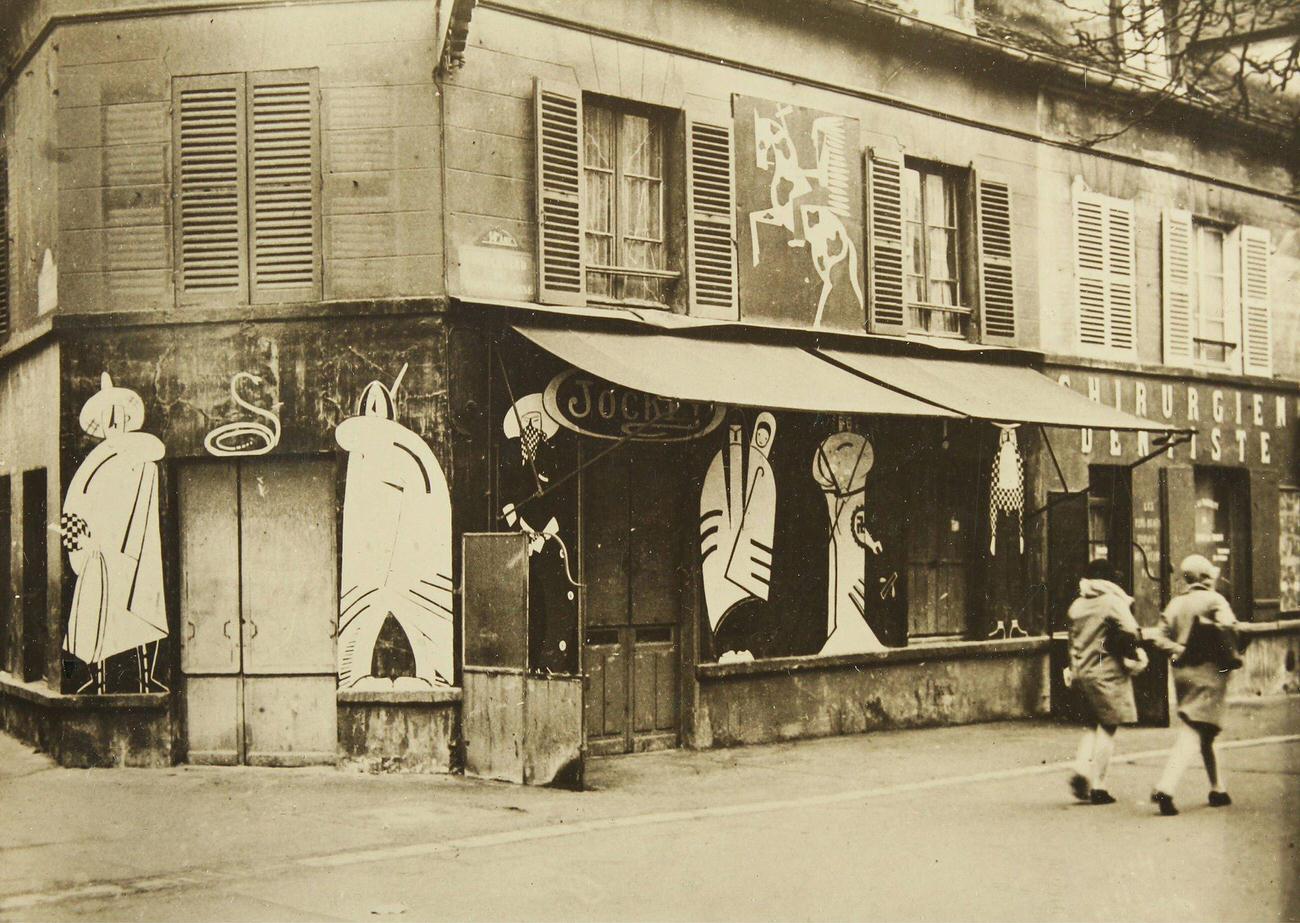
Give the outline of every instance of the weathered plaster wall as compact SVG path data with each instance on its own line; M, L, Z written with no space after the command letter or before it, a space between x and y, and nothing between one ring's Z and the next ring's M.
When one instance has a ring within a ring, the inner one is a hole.
M1293 694L1300 692L1300 622L1280 623L1252 626L1248 635L1250 642L1242 655L1243 667L1230 675L1229 696L1233 698L1250 698L1288 693Z
M395 771L447 773L459 768L460 724L460 697L448 692L430 693L390 694L384 697L363 693L341 693L338 712L339 764L343 768L374 773Z

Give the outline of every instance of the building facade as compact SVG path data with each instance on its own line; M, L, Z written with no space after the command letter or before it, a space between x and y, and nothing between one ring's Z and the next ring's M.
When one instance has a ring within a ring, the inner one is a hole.
M474 770L543 737L578 755L731 744L1047 713L1054 705L1053 640L1083 561L1110 556L1129 582L1145 625L1175 590L1170 568L1193 548L1216 559L1237 613L1257 624L1240 693L1294 687L1300 594L1300 348L1295 167L1272 125L1230 122L1188 102L1100 143L1152 78L1119 64L1108 85L1024 38L1033 3L890 6L842 0L795 12L779 4L404 0L101 5L92 0L13 4L4 95L5 323L0 355L0 521L10 553L0 574L0 716L5 727L74 764L336 762L373 769ZM482 535L521 534L524 552L500 555ZM533 782L562 772L555 753L521 770ZM1050 2L1037 28L1066 30Z

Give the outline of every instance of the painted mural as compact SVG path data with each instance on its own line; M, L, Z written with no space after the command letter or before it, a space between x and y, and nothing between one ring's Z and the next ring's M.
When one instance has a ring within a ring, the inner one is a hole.
M451 684L454 678L451 502L446 478L433 452L419 435L398 422L396 395L407 369L404 365L390 388L378 380L368 383L360 398L357 414L338 424L334 437L348 455L343 514L342 564L338 638L339 688L359 689L420 688Z
M733 97L736 132L736 194L742 229L739 235L740 302L744 318L794 326L861 330L865 322L865 304L859 243L862 239L862 175L858 122L854 119L750 97Z
M81 430L100 441L75 472L65 496L60 521L62 543L76 577L63 650L90 668L90 678L78 691L105 692L107 685L105 662L115 654L135 651L139 692L164 689L154 676L159 641L168 635L160 538L158 461L164 456L164 445L157 437L140 431L144 423L144 405L136 391L114 385L108 373L103 372L99 390L87 400L79 415Z
M502 421L502 432L508 442L517 442L518 451L503 454L500 473L503 495L512 498L501 510L506 526L524 532L529 538L529 567L530 667L540 672L573 673L577 671L578 584L570 551L573 546L575 511L572 495L566 490L547 490L559 479L561 467L571 469L557 443L561 425L547 412L541 392L522 396L507 409Z
M999 442L992 466L990 485L989 523L990 531L990 555L996 554L997 530L999 515L1004 514L1014 518L1020 554L1024 553L1023 517L1025 500L1024 483L1024 468L1016 437L1015 426L999 426Z
M209 431L204 438L204 446L208 453L217 457L256 456L267 454L277 446L280 439L281 429L275 406L268 410L258 406L240 395L239 388L241 384L260 386L263 382L260 377L248 372L240 371L231 378L229 392L232 407L247 414L248 418L225 423Z
M813 461L813 478L824 493L830 522L829 565L829 594L826 641L819 653L826 655L877 651L886 649L866 622L868 599L865 589L867 551L879 555L883 548L866 527L865 496L867 476L874 463L874 449L863 435L842 431L829 436L817 448Z
M744 445L744 428L738 424L729 426L727 446L717 452L706 472L700 496L700 553L706 610L711 629L716 632L726 616L744 601L768 599L772 570L777 490L769 457L776 434L776 419L770 412L759 413L752 427L748 448Z

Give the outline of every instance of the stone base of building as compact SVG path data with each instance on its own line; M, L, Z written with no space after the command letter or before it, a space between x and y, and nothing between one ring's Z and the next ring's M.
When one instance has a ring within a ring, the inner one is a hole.
M136 767L157 768L173 764L171 697L166 693L90 695L64 695L52 692L41 683L22 682L8 673L0 672L0 729L48 754L64 767L83 768Z
M1244 666L1232 674L1229 689L1229 698L1240 699L1300 692L1300 620L1243 625L1243 633L1251 640L1242 656Z
M961 724L1036 716L1047 713L1048 640L1041 638L923 645L877 653L824 657L795 657L740 663L702 665L697 671L699 690L693 732L686 744L699 748L723 747L866 732L875 730Z
M426 691L394 692L339 692L338 699L339 766L345 769L369 772L449 773L461 769L461 689L452 688Z

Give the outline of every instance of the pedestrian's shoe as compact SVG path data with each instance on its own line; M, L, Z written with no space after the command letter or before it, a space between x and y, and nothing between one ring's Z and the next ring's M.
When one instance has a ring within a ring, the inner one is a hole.
M1232 805L1232 800L1227 792L1211 791L1209 794L1208 802L1211 807L1222 807Z
M1179 812L1175 805L1171 795L1156 790L1151 793L1151 801L1157 805L1162 816L1176 816Z
M1092 789L1090 796L1090 803L1093 805L1106 805L1115 803L1116 799L1107 791L1103 789Z
M1069 783L1072 792L1075 798L1081 801L1089 801L1089 796L1090 788L1088 780L1082 775L1076 773L1071 778Z

